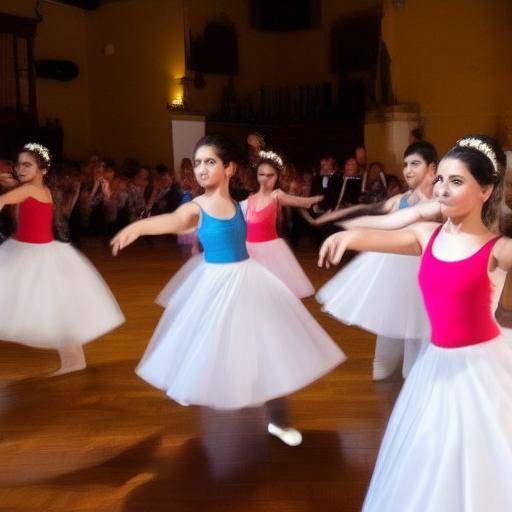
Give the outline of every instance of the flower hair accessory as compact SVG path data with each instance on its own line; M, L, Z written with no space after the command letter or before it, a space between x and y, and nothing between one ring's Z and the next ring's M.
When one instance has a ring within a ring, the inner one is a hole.
M456 144L457 146L462 147L468 147L476 150L484 154L491 162L493 166L494 170L494 175L497 176L499 175L499 170L498 163L495 152L489 144L476 137L467 137L459 140Z
M51 162L51 160L49 149L44 146L40 144L36 143L28 143L24 145L23 149L34 152L41 156L45 161L49 166Z
M258 155L261 160L267 160L271 161L281 169L284 167L283 161L281 157L276 153L272 151L260 151Z

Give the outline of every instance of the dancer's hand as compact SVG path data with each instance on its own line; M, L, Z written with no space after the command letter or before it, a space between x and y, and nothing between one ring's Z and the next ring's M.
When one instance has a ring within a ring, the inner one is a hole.
M325 240L322 245L319 252L318 266L320 267L324 266L328 268L332 265L338 265L347 249L352 233L348 231L337 233L332 235Z
M5 172L7 173L0 173L0 190L9 190L15 187L19 184L18 182L12 173Z
M310 201L309 208L323 201L324 197L323 195L317 195L309 198L309 203Z
M137 221L129 225L116 234L114 238L111 240L110 245L112 249L112 255L117 256L118 252L126 247L132 243L141 235Z

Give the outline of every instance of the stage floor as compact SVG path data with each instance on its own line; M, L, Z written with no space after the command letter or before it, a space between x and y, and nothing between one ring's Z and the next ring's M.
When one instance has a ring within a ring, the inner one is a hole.
M315 384L289 398L292 424L303 432L304 443L292 449L266 434L264 414L260 408L220 414L194 407L181 407L134 375L135 366L142 355L162 310L152 301L181 263L176 246L168 240L141 240L116 258L110 257L106 244L98 239L85 241L82 248L110 284L128 320L116 331L86 346L87 370L49 379L43 375L58 368L57 352L38 350L10 343L0 343L0 511L61 512L84 511L107 512L356 512L360 509L387 419L401 384L400 378L377 384L371 381L371 363L375 337L355 328L345 327L322 313L313 298L304 303L347 354L349 360ZM317 269L315 252L301 252L297 254L317 289L335 272Z

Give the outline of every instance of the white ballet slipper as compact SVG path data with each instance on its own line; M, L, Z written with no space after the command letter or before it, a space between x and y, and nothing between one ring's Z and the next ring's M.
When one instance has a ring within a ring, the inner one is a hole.
M300 432L296 429L292 428L283 428L276 425L272 423L269 423L267 428L269 433L279 439L284 443L289 446L299 446L302 442L302 436Z

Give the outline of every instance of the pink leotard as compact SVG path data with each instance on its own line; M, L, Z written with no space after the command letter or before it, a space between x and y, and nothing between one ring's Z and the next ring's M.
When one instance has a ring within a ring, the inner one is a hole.
M256 209L255 195L250 195L248 200L246 216L247 234L247 241L252 243L257 242L264 242L273 240L278 238L276 227L278 208L278 200L275 198L265 207L258 211Z
M30 197L19 204L18 213L17 229L13 239L22 242L40 244L52 242L54 240L53 231L53 203L48 203L42 202L34 198Z
M493 239L486 243L474 254L464 259L456 261L446 261L436 258L432 251L433 244L441 228L439 228L433 233L423 256L419 272L419 281L432 329L432 343L443 348L457 348L476 344L491 340L499 335L500 331L491 312L492 294L492 284L488 274L489 257L494 245L499 237Z

